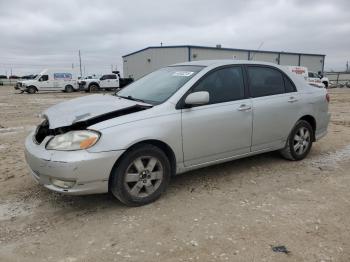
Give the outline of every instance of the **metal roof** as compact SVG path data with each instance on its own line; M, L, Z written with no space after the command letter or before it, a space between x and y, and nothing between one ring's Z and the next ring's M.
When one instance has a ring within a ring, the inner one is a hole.
M201 60L186 62L182 62L170 65L171 66L191 66L189 65L198 66L205 66L203 67L210 66L221 66L225 65L242 64L246 64L251 65L249 64L258 65L268 65L276 67L277 65L277 67L280 66L274 63L260 61L248 60L241 60L223 59L219 59L217 60Z
M206 46L188 45L175 45L171 46L150 46L137 51L132 52L122 56L124 58L131 55L150 49L160 49L165 48L163 49L170 48L189 48L205 49L216 50L237 51L251 52L260 53L272 53L283 54L300 55L317 56L321 56L325 57L325 55L323 54L318 54L295 52L274 51L259 50L249 49L226 48L222 47L210 47Z

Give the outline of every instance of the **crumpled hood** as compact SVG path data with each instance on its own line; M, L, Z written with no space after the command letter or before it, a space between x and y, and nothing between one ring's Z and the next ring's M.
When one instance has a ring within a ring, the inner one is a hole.
M105 95L97 94L95 95L91 95L74 99L57 104L49 108L43 112L44 116L49 120L49 128L52 129L65 126L68 126L76 122L87 120L107 113L120 110L138 105L147 106L150 105L134 101L125 99L110 95Z

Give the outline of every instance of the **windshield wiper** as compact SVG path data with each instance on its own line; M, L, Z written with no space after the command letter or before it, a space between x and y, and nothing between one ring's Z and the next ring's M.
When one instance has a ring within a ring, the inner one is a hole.
M145 101L141 99L135 98L129 95L130 96L121 96L116 94L116 96L126 99L140 102L147 103Z

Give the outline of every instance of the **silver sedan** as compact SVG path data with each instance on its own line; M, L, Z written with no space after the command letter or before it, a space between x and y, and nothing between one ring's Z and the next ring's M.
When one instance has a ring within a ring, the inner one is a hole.
M195 169L269 151L279 150L284 158L291 160L301 160L307 156L313 143L326 134L330 115L328 111L329 97L326 90L312 87L282 66L261 62L227 60L223 61L199 61L172 65L156 71L131 84L114 95L105 95L99 94L82 97L61 103L51 107L42 114L44 119L35 132L29 135L25 143L25 155L33 178L48 189L67 194L89 194L110 192L125 204L134 206L146 204L156 200L167 187L171 176Z

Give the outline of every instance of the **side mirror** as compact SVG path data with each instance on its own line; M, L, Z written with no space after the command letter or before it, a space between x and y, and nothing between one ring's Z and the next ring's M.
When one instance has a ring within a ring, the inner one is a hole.
M209 103L209 93L205 91L201 91L199 92L195 92L188 95L185 100L185 104L190 106L199 105L204 105Z

